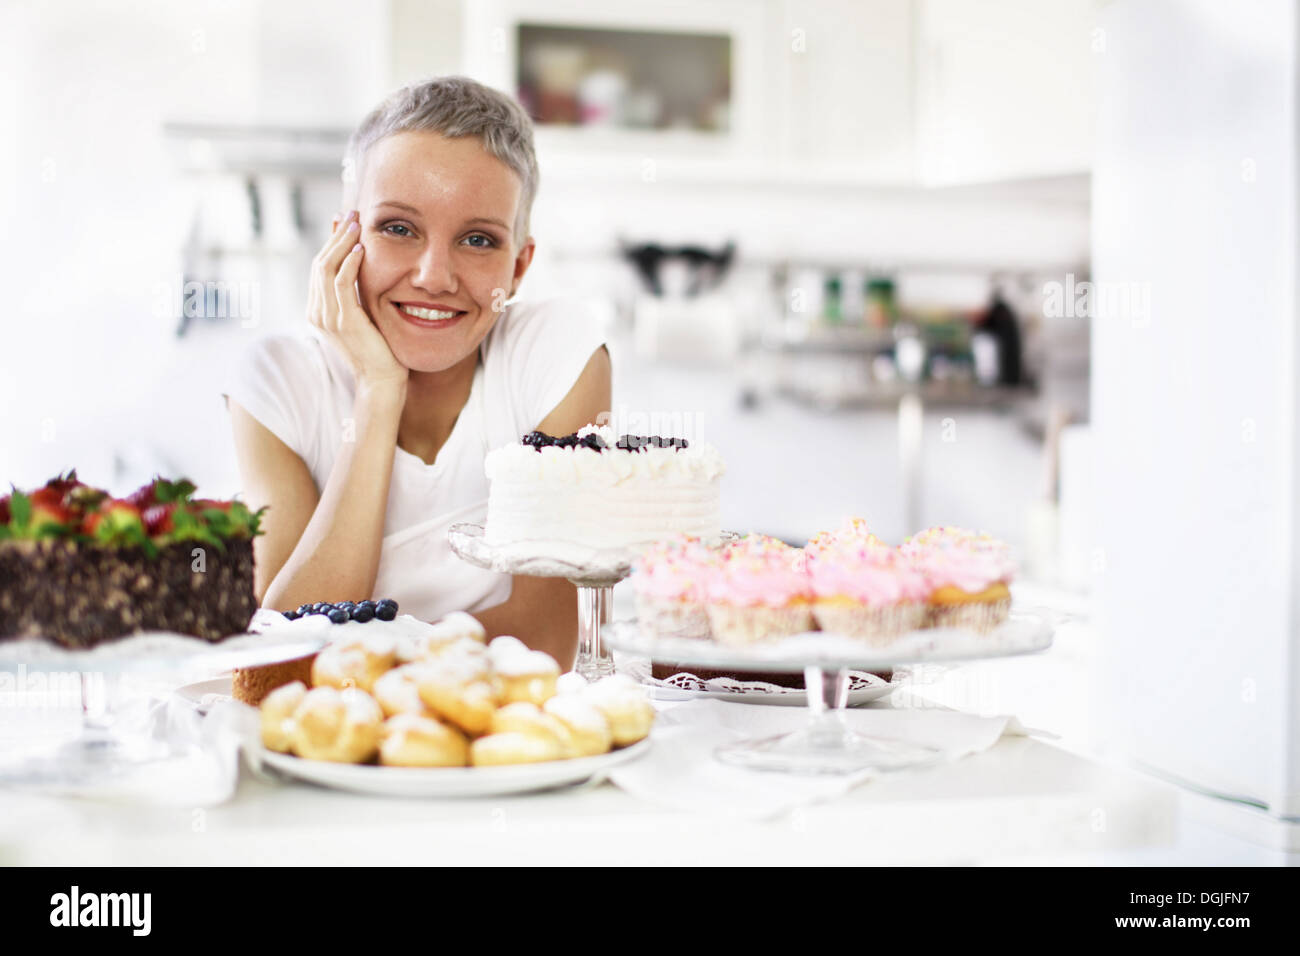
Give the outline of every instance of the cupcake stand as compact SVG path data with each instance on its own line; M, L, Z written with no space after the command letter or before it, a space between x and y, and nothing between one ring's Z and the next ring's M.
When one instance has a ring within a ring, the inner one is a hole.
M129 636L88 649L69 649L37 637L0 642L0 673L12 678L14 703L40 700L42 706L75 701L80 710L79 726L69 741L6 755L0 762L0 783L44 788L81 787L110 780L134 768L170 756L170 747L149 732L123 719L124 706L132 696L126 684L131 680L201 671L208 673L281 662L313 654L327 643L326 637L297 636L288 641L283 634L246 633L215 643L177 633L153 632Z
M986 635L958 629L926 629L904 635L885 647L877 648L850 637L823 632L809 632L770 643L734 646L701 639L658 636L646 633L634 621L609 624L603 630L608 646L631 654L700 667L797 673L804 672L809 720L801 730L782 736L743 741L719 747L714 756L725 763L757 769L801 773L845 774L866 770L888 771L925 765L943 759L939 751L925 746L859 734L848 727L844 716L851 670L873 671L905 665L952 663L1034 653L1050 647L1054 630L1047 618L1032 612L1013 612L1007 621Z

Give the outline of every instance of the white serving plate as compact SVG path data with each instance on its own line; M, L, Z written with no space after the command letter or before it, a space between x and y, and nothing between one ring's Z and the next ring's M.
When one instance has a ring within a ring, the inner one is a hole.
M0 670L11 670L107 673L158 671L202 668L210 673L241 667L252 667L292 660L318 652L328 641L328 633L278 630L273 632L240 634L212 643L196 637L168 632L149 632L127 636L86 649L67 648L39 638L25 638L0 642Z
M215 704L232 700L232 679L228 676L201 681L186 685L176 689L174 693L186 703L194 707L199 713L204 714Z
M474 797L511 795L560 787L602 778L609 769L643 756L650 748L652 741L648 738L631 746L599 756L502 767L438 768L409 768L346 764L304 759L259 748L258 757L263 765L289 777L329 788L370 795L400 797Z

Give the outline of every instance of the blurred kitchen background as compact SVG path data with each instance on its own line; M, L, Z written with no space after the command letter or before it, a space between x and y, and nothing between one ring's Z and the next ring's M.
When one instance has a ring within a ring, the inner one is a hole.
M536 119L542 183L532 222L539 249L523 295L583 298L609 325L616 367L616 405L628 414L654 414L720 446L730 466L724 497L726 525L800 540L850 514L864 514L892 541L933 522L979 525L1012 540L1041 576L1087 578L1060 562L1063 430L1087 426L1088 321L1043 315L1043 283L1088 276L1094 5L1088 0L1043 5L1017 0L970 4L945 0L715 0L647 5L586 2L229 2L20 5L5 7L3 127L18 132L0 156L8 222L23 225L7 239L11 303L0 474L22 484L75 464L87 478L125 489L155 473L186 473L212 493L236 492L239 483L218 384L249 338L301 324L308 266L339 204L340 150L354 124L391 88L434 73L465 73L518 96Z
M1063 733L1100 722L1112 752L1268 817L1252 839L1300 849L1300 659L1298 647L1300 342L1297 333L1300 14L1291 0L680 0L613 4L582 0L226 0L0 3L0 277L0 476L23 486L75 465L84 477L123 493L155 473L188 475L213 496L240 487L220 382L255 336L302 327L308 266L340 204L340 153L351 128L392 88L432 74L465 73L519 97L536 119L541 185L532 222L539 249L522 294L577 298L606 322L615 362L615 412L716 443L725 455L724 524L799 541L856 513L891 542L934 522L980 527L1013 542L1023 566L1016 600L1044 600L1061 614L1054 651L1035 660L963 668L974 697L930 694L955 706L1009 713Z

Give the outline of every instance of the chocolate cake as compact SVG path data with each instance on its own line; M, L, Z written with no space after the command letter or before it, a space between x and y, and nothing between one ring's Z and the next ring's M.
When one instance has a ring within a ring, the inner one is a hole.
M193 484L157 479L122 500L77 481L74 471L29 494L16 490L0 500L0 640L39 636L69 647L84 648L140 631L169 631L213 641L245 631L257 607L253 584L253 538L258 534L261 511L252 514L241 502L193 498Z

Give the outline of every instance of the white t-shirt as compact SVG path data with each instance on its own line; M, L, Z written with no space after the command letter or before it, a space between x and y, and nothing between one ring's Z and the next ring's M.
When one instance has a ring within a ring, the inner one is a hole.
M483 467L486 453L535 429L569 392L594 351L605 342L599 325L585 305L564 299L509 305L483 341L470 395L432 466L398 446L395 450L379 567L373 595L347 596L351 599L392 597L403 612L430 622L454 610L478 611L503 602L510 595L511 576L479 569L458 558L448 547L447 529L456 522L485 522L489 485ZM343 439L356 428L353 416L355 381L347 360L313 327L305 324L302 333L267 336L250 346L224 390L305 462L319 490L324 488Z

